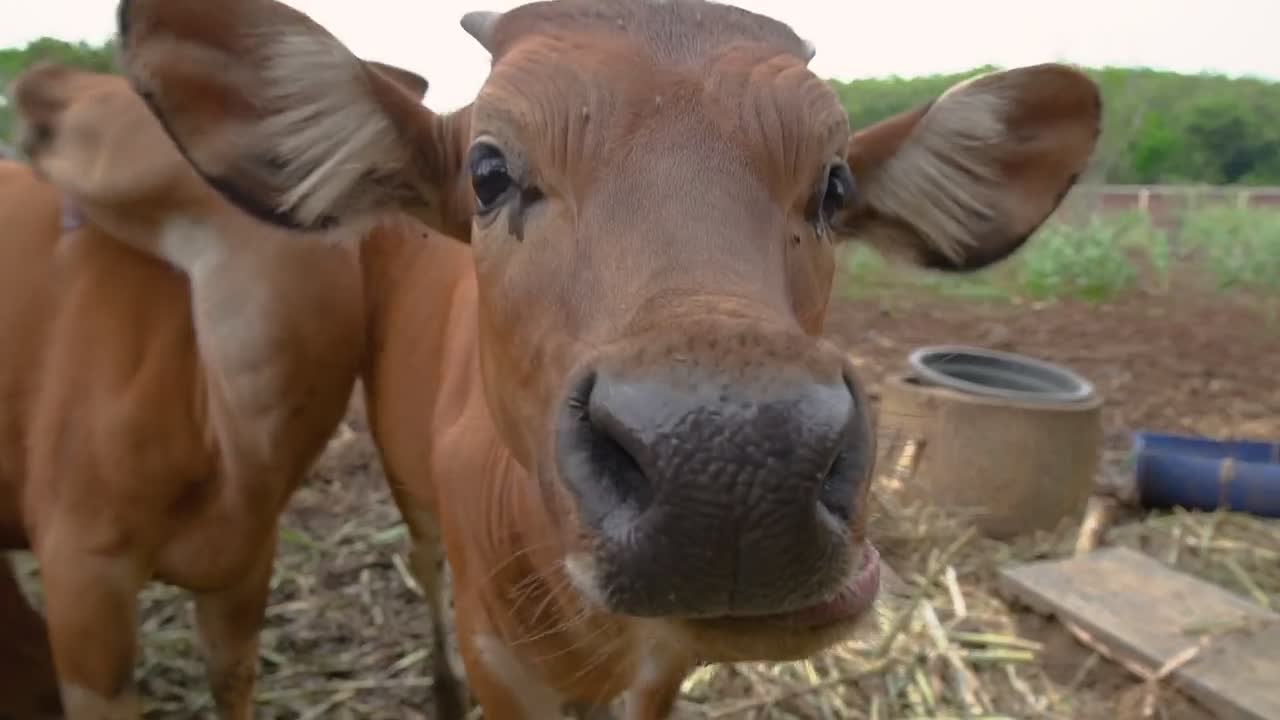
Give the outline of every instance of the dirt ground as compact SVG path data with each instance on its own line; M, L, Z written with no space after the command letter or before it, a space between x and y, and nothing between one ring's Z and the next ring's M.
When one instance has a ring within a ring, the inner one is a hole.
M980 303L965 299L913 292L847 299L834 305L828 331L851 349L875 399L878 380L905 369L906 356L915 347L931 344L970 344L1028 354L1065 365L1089 378L1104 398L1104 475L1122 473L1118 466L1130 446L1132 431L1140 429L1191 433L1214 437L1280 438L1280 383L1275 382L1275 359L1280 353L1280 328L1270 315L1277 300L1240 299L1209 292L1189 280L1165 293L1138 292L1106 304L1079 302L1040 303L999 301ZM1028 613L1018 618L1019 635L1045 643L1039 661L1050 678L1079 687L1081 718L1140 718L1144 687L1120 667L1103 660L1084 673L1081 668L1097 659L1057 622ZM1157 712L1167 720L1201 720L1214 716L1175 692L1163 692Z
M886 373L899 371L913 346L938 343L972 343L1026 353L1068 365L1090 377L1104 396L1107 451L1122 454L1137 428L1280 438L1280 384L1275 383L1276 359L1280 357L1280 329L1253 303L1177 291L1162 295L1138 294L1107 305L985 303L917 292L835 299L829 329L858 359L872 391ZM423 605L405 567L405 542L357 406L349 422L353 432L342 431L288 510L263 647L259 718L427 718L427 632ZM150 718L186 718L208 713L209 703L190 629L187 600L170 588L152 587L144 595L140 678ZM1078 717L1129 717L1137 686L1123 670L1104 661L1095 664L1078 683L1092 695ZM1028 616L1023 630L1048 644L1042 660L1046 673L1072 676L1091 654L1049 621ZM1210 717L1187 702L1175 701L1163 705L1164 717L1186 719Z
M1044 303L978 302L947 297L895 294L887 298L847 300L834 305L828 332L848 346L855 357L866 360L861 369L874 387L877 379L904 369L908 352L921 345L959 343L1024 353L1068 366L1090 379L1105 399L1104 422L1108 450L1124 450L1129 446L1131 430L1144 429L1198 433L1211 436L1248 435L1267 438L1280 436L1280 385L1275 382L1276 357L1280 350L1280 325L1269 320L1259 301L1246 302L1219 295L1176 290L1166 294L1140 293L1102 305L1085 302Z

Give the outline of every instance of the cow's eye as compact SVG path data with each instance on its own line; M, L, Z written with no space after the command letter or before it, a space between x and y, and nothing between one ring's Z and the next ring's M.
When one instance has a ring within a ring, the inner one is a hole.
M468 164L476 206L476 212L481 215L489 213L504 203L510 196L515 184L505 157L500 149L488 142L476 142L469 151Z
M823 218L828 220L838 211L847 207L854 197L855 183L851 172L845 163L839 162L829 167L824 193L821 204Z

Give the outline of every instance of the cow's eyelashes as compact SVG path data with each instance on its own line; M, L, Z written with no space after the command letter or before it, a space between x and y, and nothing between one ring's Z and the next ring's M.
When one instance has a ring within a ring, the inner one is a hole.
M807 208L808 220L820 229L832 221L838 212L847 208L854 202L856 191L856 183L849 168L844 161L836 161L829 165L825 170Z
M846 208L852 200L855 192L855 181L848 166L843 162L834 163L829 169L821 203L821 211L825 220L830 220L835 213Z
M486 215L494 211L515 195L516 183L506 157L500 149L490 142L480 141L473 144L469 152L467 164L475 199L476 213L480 215Z

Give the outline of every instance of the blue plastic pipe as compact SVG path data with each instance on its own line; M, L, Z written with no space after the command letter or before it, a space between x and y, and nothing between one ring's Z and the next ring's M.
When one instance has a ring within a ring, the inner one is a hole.
M1144 506L1155 508L1182 507L1188 509L1211 511L1220 508L1280 519L1280 443L1256 441L1219 441L1206 438L1145 431L1134 433L1135 474L1140 500Z

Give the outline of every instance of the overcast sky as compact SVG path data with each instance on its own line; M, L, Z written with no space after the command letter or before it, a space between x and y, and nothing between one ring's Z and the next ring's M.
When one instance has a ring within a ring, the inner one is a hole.
M1274 50L1280 25L1280 0L966 0L737 0L734 4L784 20L818 47L811 69L823 76L844 79L897 74L905 76L967 69L983 64L1009 66L1056 60L1092 65L1139 65L1185 72L1212 71L1280 79L1280 50ZM505 10L523 0L292 0L289 4L309 14L364 57L402 65L426 76L431 84L426 103L439 111L469 103L488 70L488 57L457 23L463 12L475 9ZM70 40L102 41L114 31L115 0L41 0L24 3L0 25L0 48L23 43L44 35Z

